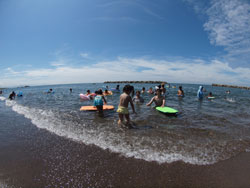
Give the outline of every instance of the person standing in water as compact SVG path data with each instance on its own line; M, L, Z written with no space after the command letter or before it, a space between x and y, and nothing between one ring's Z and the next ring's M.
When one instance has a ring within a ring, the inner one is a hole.
M133 97L133 102L138 103L143 103L144 101L144 100L140 95L140 91L136 91L136 95L137 96Z
M162 90L158 89L156 91L156 96L153 97L147 105L148 106L149 106L154 102L155 103L155 107L164 107L165 105L165 97L161 95L161 91Z
M100 116L103 116L103 101L105 105L106 104L107 104L106 100L103 95L103 93L101 89L99 89L99 90L95 92L97 94L94 99L94 105L97 109Z
M202 100L203 98L204 93L203 92L203 86L199 86L199 90L197 92L197 96L199 100Z
M116 88L117 92L119 90L121 89L119 89L120 85L117 85Z
M179 86L179 89L177 95L179 97L184 97L184 91L182 90L182 86Z
M165 83L161 83L160 87L159 87L162 93L162 95L165 95L166 93Z
M129 85L125 85L123 89L123 93L120 96L120 100L117 112L118 112L119 117L118 124L120 127L123 123L124 117L125 115L126 121L127 121L125 125L128 127L131 127L129 113L128 108L129 102L132 108L134 114L135 112L136 114L134 106L132 99L130 95L131 91L131 86Z

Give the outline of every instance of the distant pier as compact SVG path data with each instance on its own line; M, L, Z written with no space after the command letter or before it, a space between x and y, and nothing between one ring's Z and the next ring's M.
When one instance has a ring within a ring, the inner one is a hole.
M235 88L243 89L250 90L250 87L242 86L229 85L219 84L212 84L212 86L218 87L222 87Z
M139 83L154 84L161 84L162 83L167 84L167 82L165 81L106 81L103 83Z

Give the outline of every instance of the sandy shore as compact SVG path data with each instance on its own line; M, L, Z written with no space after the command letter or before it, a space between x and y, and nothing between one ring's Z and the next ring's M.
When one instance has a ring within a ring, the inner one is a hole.
M36 128L30 121L15 113L8 109L6 114L6 110L1 109L0 138L0 182L17 187L114 187L246 187L250 187L250 153L243 152L231 159L219 162L213 165L204 166L192 165L181 162L160 164L153 162L148 162L131 158L126 158L115 153L112 153L107 150L103 150L93 145L89 146L52 134L45 130Z

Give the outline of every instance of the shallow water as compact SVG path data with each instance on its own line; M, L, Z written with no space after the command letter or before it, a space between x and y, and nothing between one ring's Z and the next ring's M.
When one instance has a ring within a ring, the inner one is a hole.
M238 89L232 89L230 94L225 93L228 88L205 86L207 93L211 91L216 98L212 100L197 101L196 95L199 85L182 84L186 96L180 99L176 96L177 88L167 88L168 94L166 98L167 105L180 111L177 117L170 117L156 111L151 107L147 107L145 104L151 99L152 95L146 94L142 95L145 101L143 105L135 104L137 115L131 114L131 119L136 125L136 129L122 129L117 126L118 117L116 111L105 111L105 117L101 119L96 112L85 112L79 110L82 105L92 105L94 101L81 101L79 97L79 93L85 93L88 88L92 91L106 87L106 84L78 84L66 85L44 86L24 88L16 88L4 90L4 94L0 97L0 102L5 104L6 108L11 107L13 111L23 115L27 118L31 120L34 126L45 129L53 133L87 145L93 144L103 149L108 149L112 152L118 153L128 157L133 157L149 161L155 161L161 163L169 163L180 160L188 163L202 165L212 164L222 160L230 158L243 151L250 151L250 104L249 91ZM7 100L8 94L13 90L17 91L22 91L24 96L12 101ZM119 93L114 93L114 96L106 96L109 105L113 105L117 108L119 101ZM143 86L147 88L155 86L150 84L133 84L136 90L140 90ZM55 94L44 94L49 88L53 88ZM109 88L114 88L116 84L108 84ZM72 93L69 92L69 88L73 89ZM121 89L124 85L125 84L121 84Z

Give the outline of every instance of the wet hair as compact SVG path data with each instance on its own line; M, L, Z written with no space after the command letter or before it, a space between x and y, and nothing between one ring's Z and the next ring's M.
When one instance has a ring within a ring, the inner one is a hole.
M158 90L160 92L162 91L160 89L156 89L155 91L157 94Z
M87 92L90 92L90 90L87 90Z
M142 90L145 90L145 87L143 87Z
M130 85L129 84L130 88L129 86L131 92L132 91L134 90L134 87Z
M182 90L182 86L179 86L179 89Z
M137 89L136 94L140 94L140 91L138 90Z
M109 90L105 89L105 93L109 92L107 91Z
M123 92L130 92L131 90L131 86L129 85L125 85L123 88Z
M96 94L101 95L103 94L102 90L100 89L96 91Z

